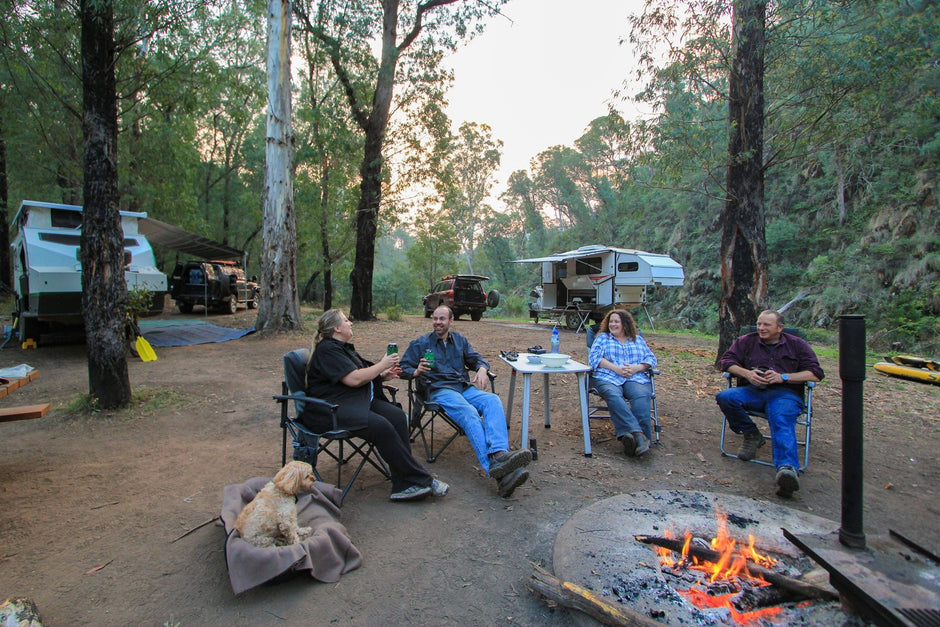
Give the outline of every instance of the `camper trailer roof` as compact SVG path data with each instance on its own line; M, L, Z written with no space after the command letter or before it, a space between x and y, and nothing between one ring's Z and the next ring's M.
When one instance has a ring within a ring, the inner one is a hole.
M83 207L75 205L58 203L54 203L39 201L23 200L17 213L13 220L13 224L21 226L21 218L24 222L31 207L55 209L79 212L82 212ZM147 217L147 213L124 211L120 211L120 215L142 219Z
M587 245L574 250L558 253L554 253L548 256L515 260L514 263L542 262L552 262L593 256L610 252L636 255L651 265L663 267L682 267L668 255L637 250L598 245Z
M206 259L244 259L245 252L166 223L147 217L148 213L142 212L120 211L120 216L138 219L138 230L153 244ZM13 222L20 229L25 223L30 207L43 208L82 212L83 206L28 200L23 200Z

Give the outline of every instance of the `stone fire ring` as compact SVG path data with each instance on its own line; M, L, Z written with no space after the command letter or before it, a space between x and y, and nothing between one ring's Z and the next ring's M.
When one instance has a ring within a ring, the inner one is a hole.
M682 537L687 529L695 536L713 538L717 533L716 507L728 515L727 530L732 537L747 540L748 533L755 536L757 548L787 556L800 557L800 551L783 537L781 527L798 535L807 534L824 535L837 529L838 525L832 521L776 504L729 494L692 491L662 490L619 495L596 503L577 512L562 527L556 535L553 552L553 567L555 577L584 587L616 604L619 595L611 593L611 586L623 584L628 588L649 589L649 594L639 594L629 602L630 609L650 616L650 610L665 611L664 624L689 624L681 603L654 589L658 580L658 558L651 547L635 540L636 535L664 536L669 531L676 537ZM571 612L575 620L584 625L597 625L593 619L579 612Z

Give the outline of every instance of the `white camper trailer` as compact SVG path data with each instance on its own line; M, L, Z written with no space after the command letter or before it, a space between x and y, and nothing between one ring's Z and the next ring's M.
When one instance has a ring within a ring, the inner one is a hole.
M562 320L569 329L580 330L591 320L600 321L607 312L614 308L631 309L646 305L646 292L648 285L681 286L684 280L683 266L667 255L600 245L588 245L574 250L541 257L517 260L516 263L541 263L541 283L532 294L538 299L530 305L530 316L537 323L540 318Z
M24 200L13 221L17 231L11 247L16 299L17 330L20 341L37 340L41 330L59 325L82 325L82 296L80 250L82 206ZM161 313L167 286L166 275L158 270L152 248L146 237L138 230L139 222L148 214L120 211L124 236L125 276L129 290L139 289L153 292L149 314Z

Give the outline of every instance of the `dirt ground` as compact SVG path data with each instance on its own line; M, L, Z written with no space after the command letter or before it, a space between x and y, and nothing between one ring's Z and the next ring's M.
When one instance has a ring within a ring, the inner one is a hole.
M132 386L144 399L134 409L81 415L68 410L87 389L86 353L83 345L42 346L32 351L9 345L0 352L0 368L25 363L39 368L40 378L2 401L0 407L49 401L53 410L42 419L0 424L0 598L29 595L37 604L46 625L388 625L574 625L570 610L552 608L525 587L535 563L550 569L555 532L578 510L613 495L660 489L689 489L734 494L778 503L771 469L722 457L718 449L719 414L713 399L722 381L712 368L715 344L699 339L648 332L647 339L660 360L657 384L663 445L642 459L625 458L608 422L592 423L593 458L584 458L575 376L551 376L552 429L541 427L542 382L533 378L531 437L537 437L539 458L531 467L531 480L506 501L497 496L494 482L483 476L465 439L459 439L429 470L453 486L447 498L404 505L388 502L389 485L374 471L367 468L345 500L342 520L364 557L363 566L329 585L301 576L233 596L224 564L222 527L206 523L220 514L222 486L276 473L281 458L277 407L270 396L280 390L282 353L309 344L309 332L268 338L255 335L226 343L159 349L157 362L129 361ZM870 369L865 386L865 532L873 536L896 529L935 551L940 549L938 387L887 378ZM841 513L841 388L836 357L821 358L828 376L817 392L811 461L800 491L786 505L830 519L837 530ZM551 329L544 325L460 320L454 324L490 361L505 403L510 369L497 358L499 351L549 343ZM409 340L431 329L428 319L407 315L403 321L356 323L354 343L364 356L376 358L389 340L406 347ZM562 351L585 361L584 335L562 332ZM255 312L241 310L235 316L209 315L210 322L244 328L252 325ZM512 410L511 440L519 445L521 383ZM165 318L182 317L169 307Z

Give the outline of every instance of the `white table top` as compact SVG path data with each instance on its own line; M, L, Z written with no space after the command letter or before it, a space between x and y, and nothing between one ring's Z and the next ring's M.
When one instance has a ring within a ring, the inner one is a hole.
M590 366L576 361L570 358L562 367L549 367L540 363L535 364L528 361L528 357L531 353L519 353L517 361L510 361L501 356L502 360L515 370L522 373L527 374L537 373L542 374L573 373L588 372L592 370Z

